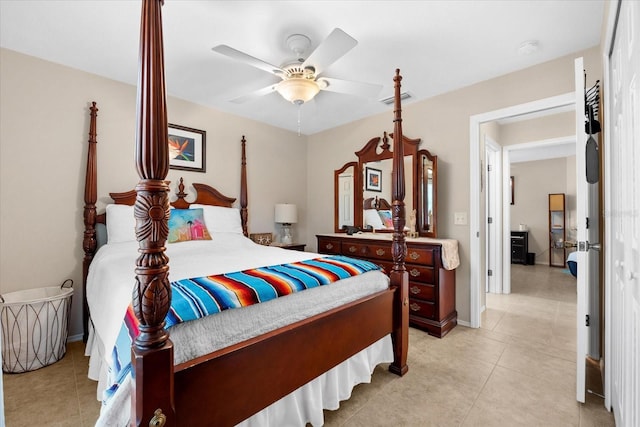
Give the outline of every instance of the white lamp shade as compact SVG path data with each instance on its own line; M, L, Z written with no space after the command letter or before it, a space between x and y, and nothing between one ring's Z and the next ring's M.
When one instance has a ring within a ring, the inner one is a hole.
M275 222L285 224L291 224L297 222L297 210L296 205L292 204L275 204Z
M309 101L318 93L320 89L317 83L313 80L302 78L291 78L280 82L276 87L276 89L280 95L290 102L299 105Z

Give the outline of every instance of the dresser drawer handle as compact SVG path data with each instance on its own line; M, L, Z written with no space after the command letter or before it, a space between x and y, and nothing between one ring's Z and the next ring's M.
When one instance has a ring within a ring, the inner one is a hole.
M357 248L353 246L352 246L348 248L349 252L354 253L357 251Z
M413 286L410 288L410 292L415 295L419 294L420 292L420 288L417 286Z
M332 245L334 244L328 243L325 247L330 250L331 248L332 250L334 246Z
M383 249L377 249L376 252L377 255L380 256L384 255L387 252Z
M420 309L420 305L416 304L417 303L413 303L410 305L410 309L413 311L419 311Z
M418 277L420 275L420 271L415 268L414 268L409 272L412 277Z
M412 258L410 259L415 260L419 258L421 256L416 252L410 252L409 254L409 258Z

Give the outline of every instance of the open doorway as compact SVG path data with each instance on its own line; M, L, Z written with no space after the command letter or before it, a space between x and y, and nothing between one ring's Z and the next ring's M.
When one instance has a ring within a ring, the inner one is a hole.
M574 74L575 90L570 93L476 115L470 117L470 320L471 327L481 327L481 298L484 294L485 277L482 264L484 244L481 235L482 225L486 220L481 202L481 156L484 152L480 136L481 124L497 120L509 119L531 113L544 113L552 109L573 106L574 110L576 143L576 225L576 235L578 240L576 289L577 299L575 314L576 336L576 399L580 402L585 402L585 358L587 354L587 333L590 325L588 319L587 294L592 279L587 272L590 266L590 259L586 256L589 249L597 249L598 245L589 243L589 220L591 213L590 209L589 174L584 175L589 154L588 148L591 137L587 138L585 127L585 75L583 58L577 58L574 62ZM503 213L503 231L502 240L503 270L510 267L511 251L504 250L509 244L511 223L508 208ZM503 155L503 189L509 188L510 176L506 174L509 162ZM503 193L503 199L507 200L508 194L506 189ZM503 280L507 281L509 276L503 273Z
M470 267L471 272L470 283L470 327L479 327L481 310L486 282L486 277L484 247L480 247L484 241L484 228L480 225L485 223L485 212L480 208L485 205L481 201L482 173L481 166L483 162L484 148L481 142L481 125L501 120L503 121L535 114L546 114L555 109L570 108L576 104L575 92L518 105L473 116L470 119L470 174L471 178L470 187ZM501 242L494 242L501 248L503 289L509 289L508 278L510 274L511 253L503 248L510 246L510 219L508 210L503 208ZM511 194L510 187L509 162L503 149L502 164L502 175L500 179L502 183L502 202L509 200Z
M517 144L503 147L503 168L509 179L509 189L511 202L503 205L503 250L508 252L511 257L503 269L503 293L512 293L511 278L511 267L515 265L549 265L552 258L550 239L548 194L564 194L565 206L563 217L564 221L564 240L576 242L576 183L575 135L570 135L551 139ZM514 251L524 252L514 260ZM560 265L564 266L564 254L560 258ZM515 246L521 242L523 247Z

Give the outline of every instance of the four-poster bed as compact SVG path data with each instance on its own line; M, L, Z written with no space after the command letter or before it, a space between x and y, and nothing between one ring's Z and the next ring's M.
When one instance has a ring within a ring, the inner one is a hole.
M208 425L224 426L236 425L324 374L372 347L382 339L390 336L392 345L390 371L401 376L407 372L408 324L408 277L404 265L406 250L403 232L405 224L404 198L405 194L403 152L402 143L394 147L391 207L394 227L392 246L393 267L389 273L390 285L338 306L192 359L183 361L174 366L174 343L168 338L174 329L165 329L165 318L170 309L172 291L169 280L169 262L166 246L171 205L179 209L189 208L181 181L177 200L170 204L169 185L165 179L168 171L167 124L163 63L161 0L143 0L141 28L136 149L136 166L141 179L134 191L112 194L115 204L133 204L135 231L139 254L135 264L132 309L138 324L139 332L131 347L133 381L131 424L136 425L201 425L204 419ZM85 291L92 261L97 257L96 224L105 220L104 215L97 215L96 103L92 107L84 209L85 232L83 238ZM195 184L197 204L230 207L234 201L204 184ZM247 235L247 206L245 141L243 136L242 153L240 212L243 236ZM400 99L400 73L396 69L395 85L394 134L402 135ZM90 311L85 299L85 326L89 324ZM297 294L312 293L312 289Z

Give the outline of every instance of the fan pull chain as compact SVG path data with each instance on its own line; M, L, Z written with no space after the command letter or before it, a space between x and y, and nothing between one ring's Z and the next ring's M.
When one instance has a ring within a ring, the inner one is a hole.
M297 115L297 136L300 137L301 135L301 105L303 104L298 104L297 106L298 110Z

